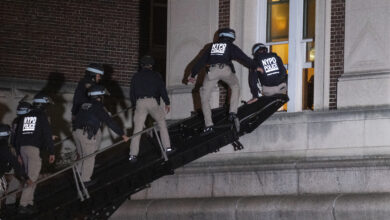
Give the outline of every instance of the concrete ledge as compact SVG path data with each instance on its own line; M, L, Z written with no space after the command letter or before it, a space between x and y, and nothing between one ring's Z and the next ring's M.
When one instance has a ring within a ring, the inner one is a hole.
M176 170L174 175L164 177L152 183L150 187L132 196L132 199L146 200L151 199L207 198L251 196L292 195L319 194L356 193L369 193L390 192L390 171L389 169L390 165L389 158L354 159L340 158L340 160L294 161L287 161L269 162L250 160L242 160L229 163L199 164L194 163L182 168Z
M129 219L139 219L180 220L184 219L199 220L256 220L260 219L265 220L335 220L365 220L369 219L382 220L388 220L390 215L390 194L363 194L345 195L341 194L323 195L281 196L247 197L213 198L157 200L128 201L119 208L110 219L112 220Z
M238 153L233 151L232 147L226 147L216 154L211 154L197 161L200 162L212 162L222 160L239 160L240 157L245 158L252 157L250 158L279 160L279 158L307 158L326 157L331 158L355 156L356 157L362 157L382 155L390 155L390 136L386 133L390 128L390 108L385 107L381 108L368 108L357 110L345 110L314 112L284 113L276 113L250 134L244 136L240 138L245 148Z

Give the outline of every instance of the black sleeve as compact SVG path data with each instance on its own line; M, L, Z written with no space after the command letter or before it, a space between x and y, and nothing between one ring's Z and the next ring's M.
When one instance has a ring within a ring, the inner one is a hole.
M247 67L251 69L256 69L257 67L257 65L255 61L251 59L237 46L233 44L231 44L232 48L231 54L231 58L238 61Z
M71 110L72 114L72 115L76 115L79 110L80 106L82 105L85 100L84 101L85 92L86 92L84 88L83 87L85 86L83 82L79 82L75 91L73 99L73 105Z
M160 94L163 100L166 105L170 105L170 99L169 99L165 84L162 79L160 75L161 74L158 74L159 78L160 86Z
M107 126L111 129L117 134L120 136L123 136L124 134L124 133L120 127L117 124L109 115L103 108L102 106L97 106L96 109L96 113L99 120L107 124Z
M201 69L205 66L209 58L211 47L212 44L208 45L206 45L208 46L204 49L202 54L197 61L193 67L191 71L191 76L194 77L198 74Z
M280 71L282 75L283 77L284 75L284 77L287 82L287 72L285 68L281 58L278 56L276 57L278 66Z
M45 148L46 149L47 149L50 155L54 155L54 146L52 138L52 130L47 117L45 114L41 114L39 117L40 122L42 126L41 128L42 130L43 137L43 141Z
M11 131L10 142L11 146L15 147L16 143L16 134L18 127L18 120L16 117L12 123Z
M28 179L28 177L23 168L19 163L16 157L11 153L9 149L8 150L7 152L8 156L6 156L10 159L8 160L10 164L14 169L15 173L18 178L22 178L24 180Z
M258 98L259 96L259 89L257 85L259 81L258 72L256 70L250 69L248 78L250 90L252 94L253 98Z
M137 106L136 105L136 100L135 89L134 87L136 79L135 80L136 76L133 76L133 77L130 84L130 100L132 104L133 107Z
M23 121L24 117L21 117L19 121L18 120L18 124L15 132L15 136L14 145L13 147L15 148L17 155L20 155L20 146L21 148L20 144L21 136L20 138L22 130L21 128L24 126L21 124Z
M26 179L28 178L23 168L19 163L16 156L14 156L11 152L9 147L7 146L1 146L0 149L0 160L2 165L5 164L9 163L12 168L14 168L15 173L18 178L22 178ZM4 167L1 168L2 171L6 171L8 169Z

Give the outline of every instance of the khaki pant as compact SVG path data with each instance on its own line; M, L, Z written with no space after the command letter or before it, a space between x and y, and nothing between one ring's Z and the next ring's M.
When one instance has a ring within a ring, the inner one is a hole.
M136 109L134 115L134 129L133 134L135 134L142 131L147 116L149 113L157 123L159 128L162 144L165 149L170 147L170 141L166 123L165 118L165 112L163 108L158 104L155 98L145 98L143 99L138 99L136 103ZM136 135L138 136L133 137L131 141L130 150L130 155L138 155L139 151L139 144L141 135Z
M25 167L25 171L29 177L33 182L37 181L39 176L42 164L42 161L40 157L40 152L39 148L32 146L21 146L20 153ZM34 193L36 188L36 184L33 184L35 185L25 188L22 192L22 193L20 201L20 206L34 205Z
M240 92L239 89L239 83L237 78L235 74L231 70L229 66L225 64L222 69L217 65L210 68L210 71L206 75L200 93L201 97L202 109L204 116L206 126L211 126L213 125L211 113L210 100L210 96L218 81L221 80L228 84L232 91L230 99L230 107L229 112L237 113L237 108L238 108Z
M88 139L88 134L81 129L76 129L73 133L74 139L76 143L76 146L78 154L80 159L89 155L96 152L99 148L101 141L101 132L99 128L98 130L95 136L94 136L90 139ZM81 181L86 182L91 180L91 177L93 173L95 162L95 156L86 159L78 164L77 168L80 173L81 179Z
M286 94L287 92L287 87L286 83L282 83L277 86L270 87L266 86L263 86L262 89L262 94L265 96L271 96L277 94Z
M21 183L15 176L11 176L8 184L7 193L11 192L18 189L21 185ZM6 197L5 204L8 205L15 204L16 202L17 196L15 193Z

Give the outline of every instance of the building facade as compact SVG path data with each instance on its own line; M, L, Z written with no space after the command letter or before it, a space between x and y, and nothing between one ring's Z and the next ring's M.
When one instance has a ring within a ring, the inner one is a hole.
M388 167L387 162L390 140L386 134L389 129L390 103L387 97L389 86L389 71L385 52L389 34L385 15L390 6L387 1L317 0L268 0L192 1L170 0L168 7L167 84L182 107L174 109L188 115L192 108L193 90L181 84L183 73L205 43L212 41L216 28L225 26L228 17L230 27L236 30L236 42L249 56L253 43L263 42L273 51L279 54L288 70L288 92L290 100L285 108L270 118L256 130L241 139L246 149L236 153L229 145L218 153L207 156L177 171L175 175L163 178L153 183L150 188L135 195L116 212L113 219L129 216L138 219L386 219L389 212L386 207L389 203ZM235 62L241 86L241 99L248 100L250 96L247 80L248 70ZM216 91L221 92L220 88L216 86Z
M390 4L387 0L153 0L146 6L144 1L102 1L93 2L55 1L18 2L6 1L0 3L2 12L0 76L0 120L9 124L14 117L16 104L24 96L47 88L57 99L55 113L64 117L51 122L61 137L68 136L71 102L76 81L82 77L84 69L89 62L105 63L110 76L107 85L116 91L109 109L115 112L127 105L128 87L132 74L138 69L138 58L147 51L157 54L166 53L161 60L171 101L171 111L168 117L175 120L190 116L191 112L199 107L198 86L182 84L191 66L204 45L212 41L218 28L229 27L235 29L237 37L235 42L249 56L253 44L261 42L280 55L288 71L288 104L253 132L240 139L245 149L236 153L228 146L177 171L175 175L162 178L146 189L134 195L113 215L112 219L345 219L385 219L389 216L390 194L389 174L390 138L387 134L390 128L390 63L388 59L390 29L387 14ZM166 10L166 45L154 39L153 25L155 20L145 20L145 7L160 10ZM242 100L251 99L248 83L248 70L238 63L234 63L240 83ZM212 105L216 107L225 101L228 91L217 84L211 98ZM64 142L61 151L64 156L72 153L73 142ZM131 127L131 114L120 116L124 126ZM103 146L112 143L111 135L106 131Z

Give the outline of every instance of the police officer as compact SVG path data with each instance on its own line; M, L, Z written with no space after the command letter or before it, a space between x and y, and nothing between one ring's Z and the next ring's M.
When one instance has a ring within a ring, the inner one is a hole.
M208 65L209 69L208 73L205 77L200 93L201 97L202 109L204 117L205 123L204 133L209 133L213 131L213 125L210 106L210 96L213 89L218 81L221 80L228 84L232 91L230 101L229 120L233 122L238 133L239 130L239 120L236 115L239 102L240 91L238 82L232 60L238 60L243 64L251 68L257 68L256 64L238 47L233 42L235 39L235 31L229 28L224 28L219 30L218 41L210 45L196 63L192 69L190 77L187 80L192 83L196 81L195 77L203 66Z
M14 169L15 173L15 174L21 181L25 182L25 180L28 184L32 184L32 182L29 178L25 171L23 169L17 158L14 154L11 153L8 142L10 134L11 134L11 130L9 126L5 124L0 124L0 177L1 177L12 168Z
M6 178L4 178L4 174L8 172L13 168L15 175L20 181L29 185L32 185L33 183L29 178L23 169L21 164L18 161L17 157L12 153L11 154L10 148L8 142L11 131L9 126L4 124L0 124L0 197L4 191L9 192L9 187L7 187L8 184ZM6 197L6 209L5 211L9 212L14 211L16 199L16 195L10 195ZM9 197L12 197L13 200L12 203L9 201ZM15 190L18 188L14 188L11 190ZM19 184L16 185L19 186Z
M261 71L250 71L249 76L249 84L253 98L247 102L250 103L256 102L260 94L258 86L260 81L261 87L261 94L265 96L271 96L277 94L287 94L287 73L282 61L280 57L276 54L268 51L267 47L261 43L256 43L252 48L252 52L254 56L254 61L261 67Z
M94 84L96 84L100 82L102 77L104 73L104 69L102 65L94 63L90 63L92 64L89 64L85 71L85 75L83 79L80 80L76 88L73 99L73 104L71 112L72 112L72 121L74 120L82 104L88 101L88 99L87 90Z
M14 149L15 148L16 136L17 127L22 116L28 113L32 110L32 106L31 104L27 102L22 100L23 101L20 101L17 107L16 112L17 117L13 120L11 128L10 143L13 148L10 148L12 153L16 156L16 153ZM14 172L17 177L17 172L15 173L15 169L10 171L7 176L8 185L7 192L11 192L19 188L21 184L18 178L17 178L16 179L14 175L12 175ZM6 197L5 205L9 208L15 208L16 198L16 193Z
M105 87L96 84L91 86L88 90L89 101L82 104L79 111L76 116L74 124L75 131L73 133L79 157L82 158L91 154L97 151L101 142L101 132L100 128L102 123L106 123L115 133L122 137L124 141L128 141L129 139L122 130L109 115L105 110L103 104L103 98L106 93ZM95 160L95 156L88 158L81 162L78 168L81 175L81 179L87 186L92 184L91 177L93 173Z
M17 127L15 145L17 153L21 156L27 175L35 182L38 178L41 170L42 162L40 156L40 150L49 150L49 163L53 163L55 159L54 152L54 148L52 138L52 133L47 116L45 112L46 107L50 102L50 98L44 94L38 93L33 100L33 110L22 116L21 117ZM33 207L34 203L34 195L36 184L23 190L20 201L19 211L20 213L29 214L36 212L36 209Z
M162 144L168 154L173 153L173 148L171 148L170 140L165 119L165 114L164 110L160 105L160 98L162 98L165 104L165 111L168 113L170 109L170 102L165 85L159 73L152 70L155 63L153 57L146 55L140 59L141 70L133 76L130 87L130 99L133 106L135 106L134 121L134 128L133 133L135 134L142 131L147 116L149 113L157 123L160 129L160 133L162 141ZM139 151L140 134L131 139L129 162L136 162Z

